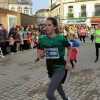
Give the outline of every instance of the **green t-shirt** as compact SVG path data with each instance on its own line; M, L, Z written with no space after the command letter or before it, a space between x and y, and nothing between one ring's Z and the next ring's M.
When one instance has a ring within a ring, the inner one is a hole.
M23 30L20 31L23 33L23 39L27 39L28 30L25 31Z
M91 35L94 35L95 31L96 30L91 30L89 31Z
M98 30L96 30L94 34L95 35L93 36L98 35L100 36L100 29ZM99 43L100 43L100 37L96 37L96 41L94 42Z
M60 57L64 57L65 53L65 47L71 46L70 45L70 44L68 40L63 36L59 34L56 34L56 36L52 38L48 37L47 35L43 37L39 40L40 49L43 50L46 48L58 48L59 56ZM65 66L63 65L54 65L53 68L55 70L64 70L65 68Z

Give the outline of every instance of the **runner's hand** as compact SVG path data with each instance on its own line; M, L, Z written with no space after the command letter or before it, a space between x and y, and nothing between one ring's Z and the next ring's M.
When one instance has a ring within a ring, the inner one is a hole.
M65 68L67 70L71 69L70 68L70 62L67 62Z
M40 58L44 58L45 55L44 50L40 50L40 55L39 53L40 57Z

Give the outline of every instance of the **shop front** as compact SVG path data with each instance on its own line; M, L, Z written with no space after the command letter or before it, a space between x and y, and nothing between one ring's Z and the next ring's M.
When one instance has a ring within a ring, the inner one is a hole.
M91 25L96 25L100 24L100 18L96 19L91 19Z

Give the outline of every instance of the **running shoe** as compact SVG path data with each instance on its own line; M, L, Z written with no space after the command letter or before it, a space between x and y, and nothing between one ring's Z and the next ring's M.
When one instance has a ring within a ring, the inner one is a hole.
M38 58L34 61L37 62L41 59Z
M98 60L97 58L95 61L95 64Z
M71 100L71 98L69 96L67 100Z

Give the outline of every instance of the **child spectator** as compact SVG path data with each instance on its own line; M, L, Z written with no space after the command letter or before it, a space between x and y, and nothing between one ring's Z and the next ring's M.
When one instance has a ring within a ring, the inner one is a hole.
M77 56L76 58L77 54L77 50L75 50L79 47L79 43L75 40L74 41L75 35L74 34L70 34L69 41L72 47L72 52L70 62L72 66L73 69L75 67L73 62L74 60L77 64Z

